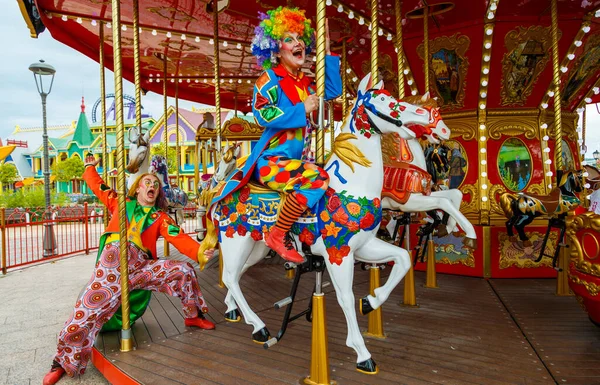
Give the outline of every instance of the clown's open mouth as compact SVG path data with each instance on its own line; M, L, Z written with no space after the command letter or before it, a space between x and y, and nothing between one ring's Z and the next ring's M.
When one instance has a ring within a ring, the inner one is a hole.
M303 49L301 48L297 48L292 51L293 56L299 59L301 59L303 56Z

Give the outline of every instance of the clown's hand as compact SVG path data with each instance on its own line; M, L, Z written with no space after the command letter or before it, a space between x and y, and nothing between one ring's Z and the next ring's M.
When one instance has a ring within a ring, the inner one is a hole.
M198 251L198 260L200 271L203 271L205 267L207 262L212 258L214 257L215 253L215 248L210 248L203 251L201 246L199 250Z
M96 166L100 163L100 159L95 159L94 155L92 153L88 153L85 158L84 165L84 167L93 166L95 167Z

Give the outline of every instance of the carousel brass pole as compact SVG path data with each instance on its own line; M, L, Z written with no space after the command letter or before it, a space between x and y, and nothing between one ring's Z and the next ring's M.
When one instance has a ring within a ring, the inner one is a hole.
M329 106L328 123L329 123L330 135L330 149L332 155L333 153L333 147L335 139L335 135L334 114L334 101L330 101L329 103L328 101Z
M100 84L101 109L102 117L101 121L102 129L102 159L103 179L109 186L108 174L109 162L107 145L108 147L106 120L106 92L105 85L106 81L105 77L104 48L104 30L105 26L104 22L99 22L99 38L100 42L99 49ZM109 217L107 210L105 208L103 216L103 220L104 228L108 227Z
M219 154L221 153L221 112L220 89L220 72L219 45L218 22L218 13L215 5L213 12L213 38L214 46L213 48L214 64L215 98L215 113L216 143L216 149Z
M312 298L312 314L311 357L310 374L301 380L302 384L320 385L331 384L329 364L327 324L326 323L325 298L322 288L322 283L323 271L317 271L316 276L315 289ZM316 93L319 98L318 125L316 136L316 161L321 167L324 163L324 107L325 85L326 5L325 0L316 0L316 55L317 59L316 64Z
M398 76L398 99L402 99L405 97L404 76L404 55L403 46L402 23L402 13L401 15L402 1L398 0L395 3L396 41ZM406 286L406 276L405 278L405 288ZM411 269L412 271L412 264Z
M163 105L164 131L165 139L164 137L165 151L165 161L168 165L168 117L167 94L167 57L165 53L164 58L163 73ZM168 243L165 238L164 243L164 256L170 256L170 249Z
M582 117L582 135L581 133L582 144L579 150L579 158L580 168L583 169L583 165L584 155L581 151L586 148L585 140L586 140L587 109L588 108L584 107ZM582 201L583 208L589 208L589 199L586 197L589 196L591 191L587 188L585 188L586 184L587 184L585 176L582 176L582 182L584 186L584 190L583 194L584 198Z
M397 0L395 4L396 40L398 84L398 99L402 99L405 97L404 76L404 55L403 46L402 23L402 14L401 10L403 1ZM413 264L411 262L409 269L404 278L404 291L403 306L417 306L416 297L416 293ZM410 251L410 224L407 223L405 233L406 235L404 248Z
M378 16L378 0L371 0L371 78L373 86L379 82L379 70L378 57L379 53L378 48L378 33L379 29ZM382 306L372 311L368 315L368 326L367 330L364 334L367 336L379 338L385 338L385 334L383 330L382 311ZM380 286L380 268L376 264L372 264L369 269L370 275L370 295L374 296L375 294L374 290Z
M213 45L214 67L215 97L215 117L216 139L216 150L213 163L213 172L216 172L217 160L221 153L221 112L220 89L220 72L219 45L218 22L218 13L216 5L213 9ZM223 261L222 250L219 250L219 286L223 288L225 286L222 279L223 273Z
M140 135L142 134L141 130L142 126L141 117L141 110L142 106L141 99L141 85L140 62L140 48L139 25L139 0L133 0L133 34L134 56L134 73L135 95L136 104L135 115L136 125L139 129Z
M555 144L555 165L556 174L560 170L564 170L562 151L561 99L559 83L560 79L558 40L558 23L557 0L551 0L551 13L552 23L551 27L552 43L553 74L554 92L554 121L556 133ZM572 295L569 288L568 283L569 255L568 249L566 246L566 236L558 241L563 244L560 251L558 265L557 283L556 294L559 296L568 296ZM555 187L557 188L559 182L557 174Z
M428 249L425 287L430 288L438 288L435 266L435 250L432 236L431 233L428 237ZM429 90L429 73L430 69L429 60L429 43L428 28L429 6L425 5L423 9L424 31L424 91L426 94Z
M403 306L417 306L416 295L415 281L414 276L414 271L412 261L410 267L404 278ZM405 231L404 250L411 250L410 243L410 224L405 224Z
M115 102L117 153L117 185L119 212L119 230L121 282L122 329L121 334L121 342L120 351L127 352L132 350L133 341L130 326L130 309L129 298L128 271L128 253L126 205L125 155L124 130L123 105L122 71L121 52L121 33L120 10L120 1L112 1L112 25L114 69Z
M175 102L176 124L176 168L177 166L176 177L177 185L181 188L182 186L180 180L180 173L181 161L180 148L179 141L180 143L179 122L179 110L178 81L176 81L175 92Z
M348 94L347 85L347 70L348 66L347 59L347 48L346 39L344 39L342 43L342 55L341 60L342 70L341 74L342 80L342 93L341 97L342 101L342 121L345 119L348 112L348 107L347 92Z
M427 93L429 89L429 47L428 28L429 6L425 5L423 10L424 30L424 89L424 93Z

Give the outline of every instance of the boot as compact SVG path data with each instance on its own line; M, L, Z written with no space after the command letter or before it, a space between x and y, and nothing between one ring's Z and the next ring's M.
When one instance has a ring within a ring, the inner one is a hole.
M216 329L215 328L215 324L212 322L206 319L202 314L203 313L198 313L198 317L196 318L185 318L184 321L186 327L197 327L201 329L210 330Z
M291 238L287 236L287 233L276 226L274 226L265 240L266 245L273 250L278 254L284 259L293 263L300 264L304 262L304 259L298 252L292 244Z
M286 260L298 264L304 262L304 259L293 246L291 238L287 234L293 225L300 216L305 211L307 207L299 202L294 192L287 196L284 204L281 209L275 225L271 230L269 234L265 239L266 245L277 253Z
M44 376L43 381L43 385L53 385L57 383L62 377L65 373L65 371L58 362L54 361L53 362L51 368L51 370Z

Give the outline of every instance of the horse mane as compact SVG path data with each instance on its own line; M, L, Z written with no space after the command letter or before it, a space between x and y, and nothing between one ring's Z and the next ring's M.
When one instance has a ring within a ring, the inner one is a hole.
M340 133L335 139L333 147L333 152L354 172L354 167L353 163L356 163L364 167L370 167L372 163L355 145L350 142L350 140L358 138L354 134L348 133Z

